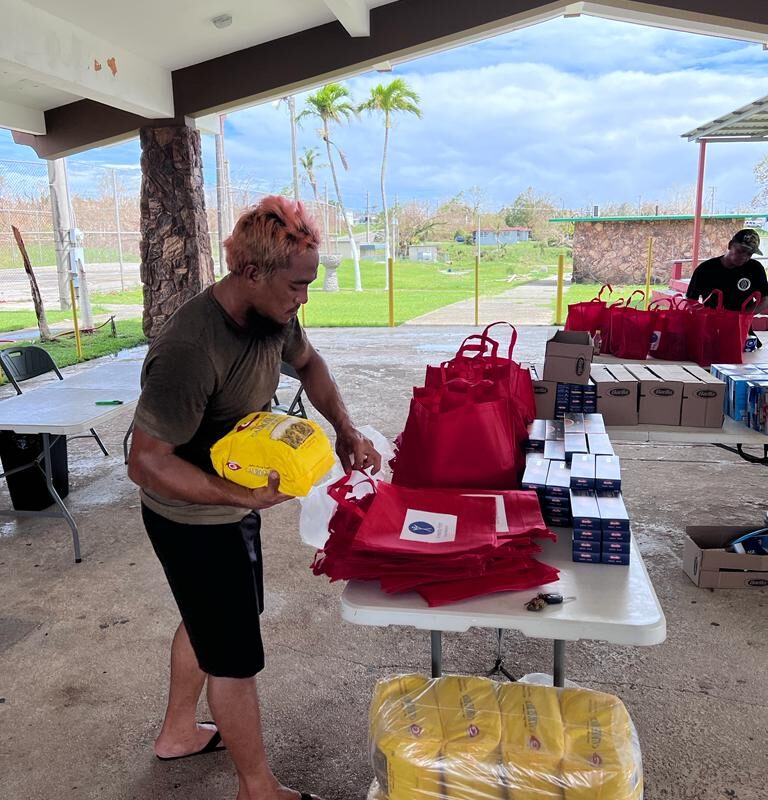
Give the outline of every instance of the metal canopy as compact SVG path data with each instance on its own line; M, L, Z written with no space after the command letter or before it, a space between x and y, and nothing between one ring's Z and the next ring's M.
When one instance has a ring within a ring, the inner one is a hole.
M704 142L735 142L768 141L768 95L681 135L689 141Z

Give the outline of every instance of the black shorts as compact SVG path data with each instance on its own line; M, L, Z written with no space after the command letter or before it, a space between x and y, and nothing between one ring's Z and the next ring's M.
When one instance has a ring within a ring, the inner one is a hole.
M244 678L253 676L264 668L264 655L260 630L259 615L263 609L263 579L260 534L260 518L257 512L250 513L239 523L215 525L192 525L173 522L142 505L143 521L153 547L163 567L201 669L207 674L219 677Z

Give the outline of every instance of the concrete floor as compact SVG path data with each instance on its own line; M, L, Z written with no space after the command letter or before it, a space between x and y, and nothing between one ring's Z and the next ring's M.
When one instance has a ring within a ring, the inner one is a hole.
M178 617L159 566L142 531L136 492L126 477L118 452L129 414L100 432L115 455L106 460L90 440L72 443L70 458L72 488L69 503L81 525L84 562L74 564L68 527L56 521L0 521L0 798L7 800L183 798L190 800L234 800L236 784L233 767L226 753L167 764L155 761L151 748L165 703L168 645ZM617 693L629 708L641 736L648 800L763 800L767 796L768 686L766 682L768 590L710 592L696 588L681 571L682 532L686 523L761 523L768 472L714 447L619 446L633 528L667 618L668 640L655 648L630 648L585 641L568 645L568 677L580 684ZM274 770L285 783L333 800L364 798L371 776L366 747L367 711L375 680L396 672L429 669L428 635L408 628L373 629L350 625L340 620L338 600L342 587L310 574L311 554L297 534L298 503L290 503L265 513L266 612L262 621L268 665L260 679L267 742ZM410 387L421 380L424 365L448 358L471 328L403 328L312 331L312 338L333 367L355 419L394 437L404 424ZM481 674L494 662L496 638L490 630L445 635L445 671ZM517 674L550 670L551 644L510 634L506 642L506 665ZM548 328L521 329L518 357L541 357Z

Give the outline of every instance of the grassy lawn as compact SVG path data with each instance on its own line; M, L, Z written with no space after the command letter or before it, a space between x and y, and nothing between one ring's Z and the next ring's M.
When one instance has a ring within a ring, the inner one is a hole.
M39 245L33 241L27 241L26 245L33 267L51 266L56 267L56 256L55 247L50 243L43 243ZM119 252L116 246L112 247L91 247L85 246L84 251L86 266L101 263L119 263ZM15 245L8 242L7 246L0 247L0 269L23 268L21 257ZM140 259L138 249L131 249L124 240L123 247L123 261L137 263ZM138 236L131 239L138 241Z
M142 319L133 319L116 321L117 336L113 338L109 325L93 333L82 336L83 361L94 359L142 344L146 341L142 329ZM41 346L51 354L58 367L63 367L78 363L75 340L73 336L42 344L37 340L26 341L17 344L33 344ZM3 348L15 346L17 343L2 344ZM3 375L0 383L6 382Z
M104 304L143 305L143 289L140 287L134 289L126 290L125 292L107 293L92 293L91 298L93 302Z
M37 327L37 320L34 311L18 310L13 311L0 311L0 333L20 330ZM56 323L72 319L72 315L70 311L50 311L46 310L46 317L49 324ZM92 314L99 314L106 313L105 309L95 304L92 308Z
M475 286L474 263L475 249L460 245L451 245L448 249L451 255L451 263L426 263L399 261L394 264L395 322L399 324L439 308L474 296ZM354 292L354 274L351 260L344 260L338 271L340 291L334 294L322 291L324 272L322 266L317 281L310 289L309 301L305 308L305 322L308 327L380 326L388 324L388 295L385 289L385 264L361 261L361 278L364 292ZM500 259L495 247L483 248L479 278L479 291L482 296L496 295L519 285L555 274L559 249L542 247L535 243L524 243L509 247Z

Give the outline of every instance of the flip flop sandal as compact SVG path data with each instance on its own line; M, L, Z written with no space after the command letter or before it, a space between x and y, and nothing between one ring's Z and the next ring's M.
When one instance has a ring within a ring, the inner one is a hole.
M156 759L163 761L169 761L182 759L206 754L226 749L222 743L220 746L221 740L221 735L217 729L211 737L207 744L201 749L197 751L183 755L168 757L163 757L156 754ZM216 724L212 721L206 721L199 724ZM303 795L301 800L304 800ZM307 797L312 800L310 796Z

